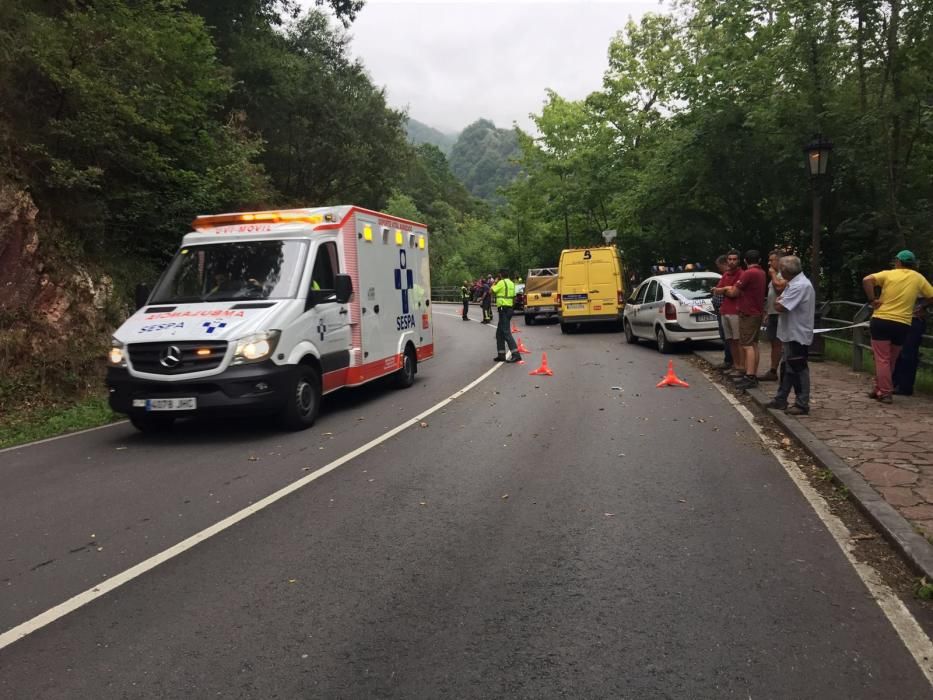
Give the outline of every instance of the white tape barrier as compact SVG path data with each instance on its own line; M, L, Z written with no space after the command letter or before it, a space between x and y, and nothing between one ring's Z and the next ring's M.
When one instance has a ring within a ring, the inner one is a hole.
M829 328L814 329L814 334L819 334L831 332L851 329L861 327L868 327L870 322L866 321L846 326Z

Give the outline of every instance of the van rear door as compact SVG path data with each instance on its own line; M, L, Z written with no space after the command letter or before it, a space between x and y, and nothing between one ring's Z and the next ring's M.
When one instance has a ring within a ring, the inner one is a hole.
M591 254L590 250L565 250L562 254L559 267L559 280L558 291L561 296L560 312L563 319L571 320L577 317L585 317L589 315L589 289L587 269Z
M618 294L620 287L619 272L614 249L610 248L602 248L584 252L592 254L588 266L588 294L589 314L596 316L602 316L606 315L617 316L619 312Z

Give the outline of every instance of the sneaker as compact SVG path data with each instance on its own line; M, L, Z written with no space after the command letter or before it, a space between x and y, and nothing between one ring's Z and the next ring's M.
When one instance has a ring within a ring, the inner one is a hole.
M522 361L522 359L521 355L517 353L513 353L511 356L506 362L511 363L518 363Z
M747 375L743 378L739 379L735 382L735 388L743 390L756 387L758 386L758 379L753 375Z
M789 407L787 403L776 399L773 399L765 405L766 408L780 410L785 410Z
M893 404L893 396L888 394L878 396L878 402L885 404Z
M873 391L868 392L868 397L876 400L880 398L880 397L876 390L871 390Z
M505 355L498 355L494 358L493 362L506 362L506 358Z
M778 374L776 369L770 369L769 371L757 377L758 381L778 381Z
M798 405L794 405L786 409L785 413L789 415L799 416L800 415L809 415L809 409L802 407Z

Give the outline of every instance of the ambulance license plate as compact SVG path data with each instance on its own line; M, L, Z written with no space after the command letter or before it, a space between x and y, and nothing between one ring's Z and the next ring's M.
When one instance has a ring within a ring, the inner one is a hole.
M194 410L198 407L196 398L192 397L190 398L173 398L151 399L138 399L133 401L133 407L143 408L147 411L171 411Z
M531 307L534 311L541 312L554 312L555 310L553 306L534 306L536 307Z
M569 310L582 310L586 308L586 304L582 303L568 303L565 307Z

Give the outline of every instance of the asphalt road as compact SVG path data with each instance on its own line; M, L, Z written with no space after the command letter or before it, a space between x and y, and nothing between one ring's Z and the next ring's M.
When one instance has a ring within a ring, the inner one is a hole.
M506 365L443 409L296 492L72 613L0 650L0 698L223 697L590 698L727 697L930 698L930 685L811 507L740 415L683 357L674 359L690 389L655 389L667 362L650 347L626 347L620 333L561 334L557 326L522 327L522 339L533 351L526 366ZM367 442L456 392L492 367L493 329L460 321L453 307L435 309L437 357L422 366L415 387L399 392L379 385L331 396L315 428L295 435L253 422L181 424L171 436L146 437L123 425L0 454L0 633L175 544ZM555 377L529 377L546 349Z

